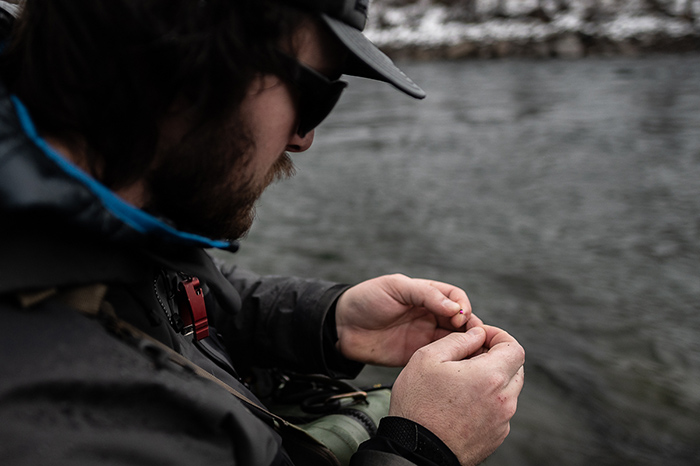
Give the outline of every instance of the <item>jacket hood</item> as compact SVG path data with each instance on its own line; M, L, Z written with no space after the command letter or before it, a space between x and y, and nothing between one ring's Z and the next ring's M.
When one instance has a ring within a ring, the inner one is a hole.
M217 240L179 230L166 222L125 202L110 190L52 149L38 133L26 108L15 96L10 96L4 86L0 85L0 212L5 222L20 223L31 222L49 231L54 227L66 227L121 243L164 244L236 250L238 246L237 242Z

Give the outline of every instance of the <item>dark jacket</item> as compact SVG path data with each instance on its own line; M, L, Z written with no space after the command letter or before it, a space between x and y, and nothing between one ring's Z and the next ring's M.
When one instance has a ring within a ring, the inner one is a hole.
M98 321L88 319L51 298L22 309L17 297L55 288L60 292L99 282L108 286L106 298L118 315L252 398L233 367L272 366L339 376L355 376L361 366L334 355L335 367L329 366L324 355L322 332L325 316L345 286L332 283L286 277L262 277L230 267L223 274L201 247L227 244L177 232L167 224L121 202L117 197L67 164L39 138L17 99L13 103L2 89L0 95L0 279L1 310L7 338L0 339L0 457L9 464L62 464L93 464L103 457L126 463L171 464L271 464L274 457L281 457L278 436L227 393L193 375L156 367L148 354L141 354L107 332ZM211 336L198 341L177 331L170 321L179 308L168 296L173 292L171 285L183 276L197 276L203 285Z
M230 244L174 230L169 224L127 204L58 155L40 138L23 106L0 86L0 320L4 332L0 342L0 457L3 463L15 465L57 464L66 465L118 464L131 465L245 465L292 464L280 437L266 417L248 407L218 385L166 360L158 349L141 341L130 342L111 333L99 319L86 317L58 298L85 285L106 284L105 300L118 317L156 339L256 402L242 378L253 367L275 367L339 377L355 377L363 365L345 359L333 349L333 304L347 286L328 282L287 277L262 277L240 269L215 264L203 248L233 248ZM416 446L391 440L408 426L411 439L431 434L408 422L398 423L396 432L382 432L354 456L353 465L434 464L416 453ZM179 284L195 276L202 283L209 335L200 339L182 333L182 308L173 297ZM439 451L445 449L439 440L431 439Z

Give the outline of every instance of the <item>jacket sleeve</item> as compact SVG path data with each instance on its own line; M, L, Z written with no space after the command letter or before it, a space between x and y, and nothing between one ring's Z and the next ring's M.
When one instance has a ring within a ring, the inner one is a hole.
M459 466L459 461L455 455L440 438L424 427L408 419L392 416L386 416L381 421L376 435L360 445L359 449L352 457L350 466L403 466L407 465L426 466Z
M340 378L354 378L364 365L344 358L335 348L335 323L334 316L336 299L350 286L314 279L303 279L295 277L262 276L237 267L222 268L225 277L234 285L241 297L241 309L234 315L218 315L213 323L220 332L236 366L277 367L305 373L318 373Z

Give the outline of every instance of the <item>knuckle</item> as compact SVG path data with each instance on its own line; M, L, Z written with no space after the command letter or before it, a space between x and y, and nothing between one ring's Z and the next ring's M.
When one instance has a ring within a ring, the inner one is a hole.
M504 372L500 371L493 371L488 377L486 381L489 387L495 392L500 392L508 383L510 379Z
M508 424L507 422L502 430L502 432L500 438L501 444L504 440L505 442L506 437L509 435L511 427L509 421Z
M421 362L425 361L430 358L430 357L432 353L431 349L429 346L425 346L416 350L410 359L415 361L417 362Z
M513 401L504 404L504 414L508 420L512 419L514 416L517 410L517 403L514 399Z
M514 348L514 351L516 355L517 359L521 364L521 365L524 364L525 360L525 351L522 345L518 344L516 344Z

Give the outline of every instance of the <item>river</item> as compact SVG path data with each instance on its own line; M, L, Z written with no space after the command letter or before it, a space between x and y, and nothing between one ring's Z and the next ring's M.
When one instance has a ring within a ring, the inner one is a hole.
M260 273L312 276L352 283L381 274L397 272L451 282L467 290L476 313L486 322L508 329L527 349L526 380L510 435L486 465L699 465L700 457L700 55L666 55L641 58L590 58L576 61L520 60L402 63L403 67L430 95L425 101L415 101L381 84L355 78L334 114L318 130L313 148L295 156L298 176L270 188L260 201L257 223L233 260ZM397 371L367 368L362 380L391 380Z

